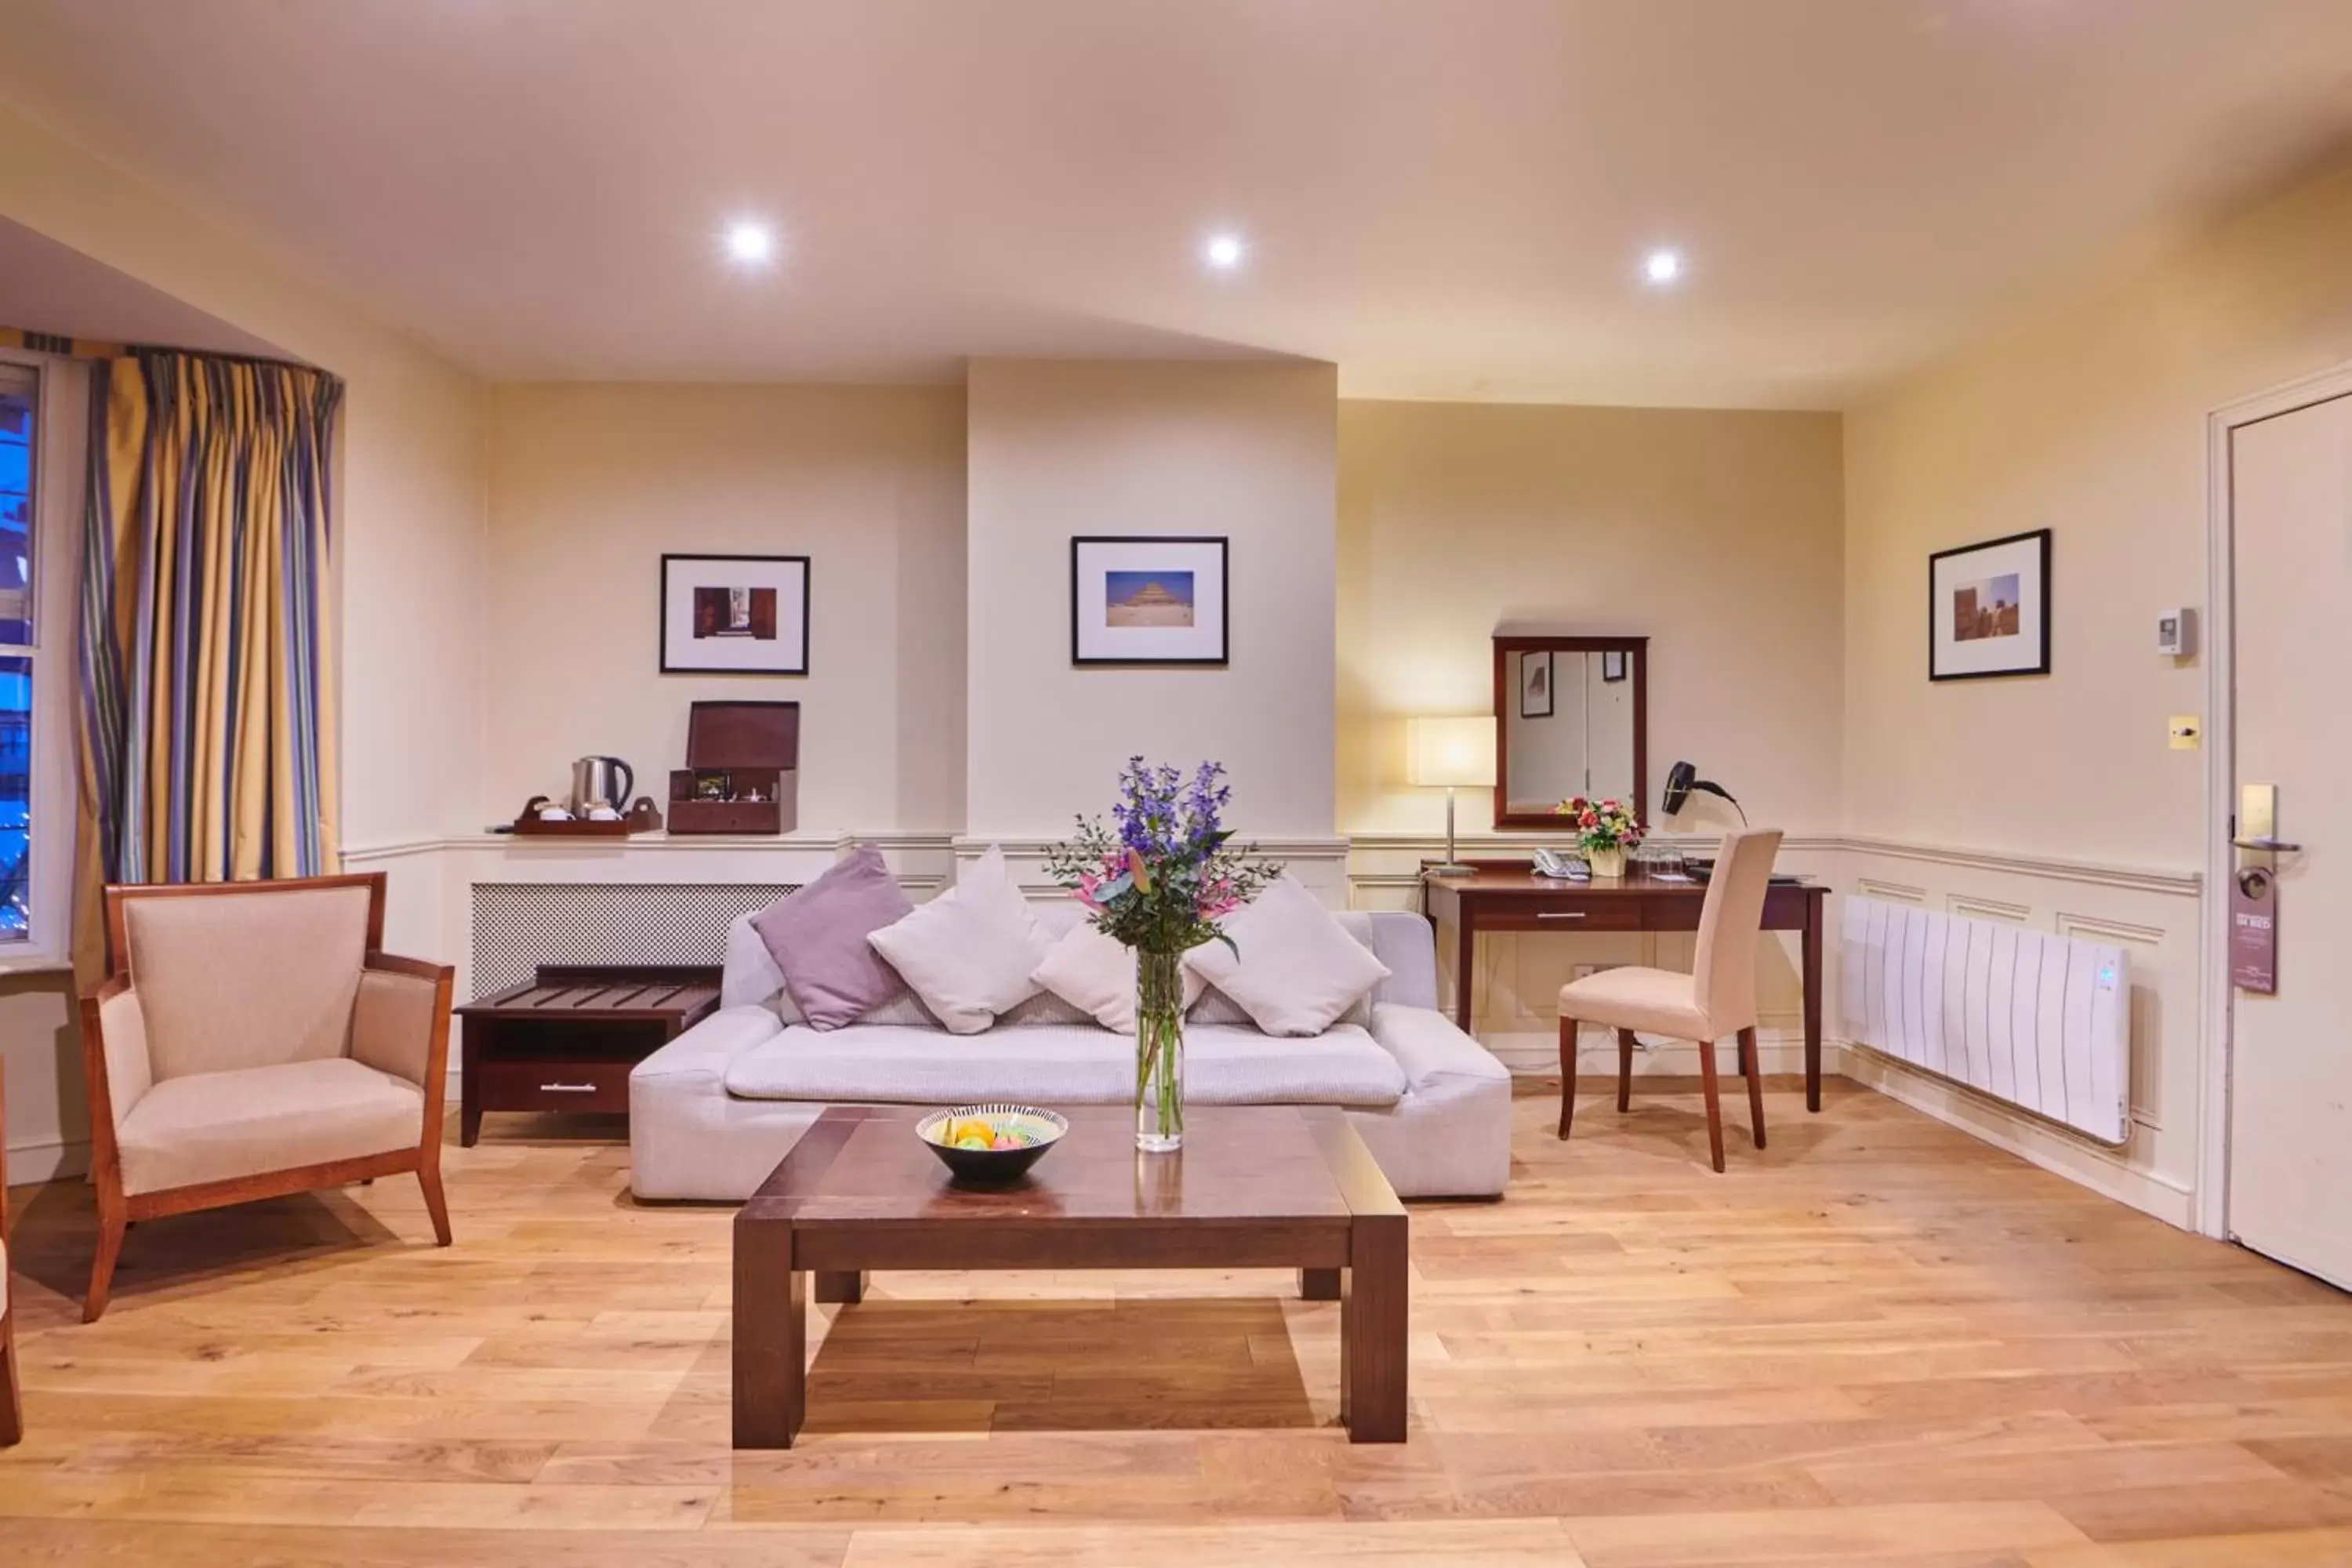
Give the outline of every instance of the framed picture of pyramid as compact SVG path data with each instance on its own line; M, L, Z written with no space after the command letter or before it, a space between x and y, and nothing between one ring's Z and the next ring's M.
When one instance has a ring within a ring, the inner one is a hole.
M1223 665L1228 662L1227 539L1209 536L1079 536L1072 539L1072 658L1075 665Z

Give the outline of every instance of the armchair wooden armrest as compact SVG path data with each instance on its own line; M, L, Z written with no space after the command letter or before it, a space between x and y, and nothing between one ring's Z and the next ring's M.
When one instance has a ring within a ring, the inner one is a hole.
M13 1293L9 1288L8 1226L6 1205L5 1139L0 1135L0 1448L19 1443L23 1431L20 1391L14 1339ZM0 1082L0 1130L5 1127L5 1082Z

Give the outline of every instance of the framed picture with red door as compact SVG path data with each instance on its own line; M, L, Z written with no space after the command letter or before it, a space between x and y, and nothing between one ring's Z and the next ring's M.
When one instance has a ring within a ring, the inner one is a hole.
M810 558L803 556L664 554L661 558L660 610L661 671L667 673L807 674L809 659Z

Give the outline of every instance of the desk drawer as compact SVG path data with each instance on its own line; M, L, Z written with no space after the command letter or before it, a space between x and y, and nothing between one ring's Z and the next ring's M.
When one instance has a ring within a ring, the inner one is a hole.
M1642 900L1618 894L1563 894L1520 900L1508 910L1491 910L1478 918L1479 929L1531 931L1634 931L1643 928Z
M480 1105L486 1110L625 1111L629 1109L629 1079L634 1063L626 1061L493 1060L477 1065L482 1079Z

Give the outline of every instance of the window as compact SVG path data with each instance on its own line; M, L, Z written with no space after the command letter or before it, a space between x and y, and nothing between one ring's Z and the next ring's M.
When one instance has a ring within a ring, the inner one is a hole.
M85 422L79 398L67 398L68 386L84 387L85 367L68 362L0 356L0 968L65 961L70 941L70 860L75 826L73 738L72 541L82 479L71 458Z

